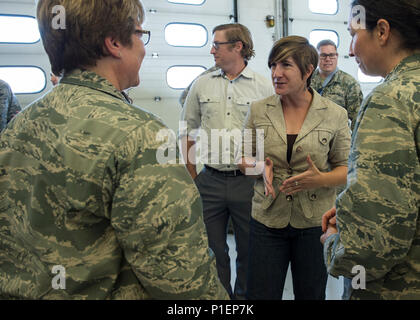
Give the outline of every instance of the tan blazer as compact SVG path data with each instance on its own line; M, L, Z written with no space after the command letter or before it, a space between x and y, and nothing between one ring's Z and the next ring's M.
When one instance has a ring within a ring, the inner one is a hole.
M320 226L322 214L334 205L336 197L336 191L334 187L326 187L302 191L289 197L277 189L285 179L299 174L307 170L308 166L306 159L308 153L320 171L326 172L338 166L347 166L350 144L350 130L348 124L347 111L330 100L322 97L317 92L313 91L313 100L303 124L294 144L290 164L287 161L287 138L285 122L280 98L277 94L262 100L254 102L251 106L246 122L245 129L250 129L255 133L255 129L262 129L264 133L264 158L268 157L274 162L274 179L273 183L276 193L276 197L264 196L264 183L262 177L257 179L254 189L254 195L252 205L252 217L259 222L269 227L280 228L286 227L289 223L296 228L304 228ZM255 137L254 139L245 140L245 144L251 144L254 153L256 149Z

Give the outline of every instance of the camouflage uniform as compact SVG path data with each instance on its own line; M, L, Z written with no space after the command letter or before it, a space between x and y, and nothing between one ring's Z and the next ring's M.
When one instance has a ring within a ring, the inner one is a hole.
M62 79L59 86L24 110L7 128L0 137L0 298L59 299L223 299L228 297L216 274L215 259L208 247L199 194L183 165L159 165L156 160L156 149L163 144L156 139L157 132L165 127L154 116L127 103L123 95L106 80L91 72L76 70ZM64 266L66 274L66 287L63 291L52 288L54 265Z
M342 70L338 70L322 91L322 96L330 99L347 110L348 116L352 123L351 128L353 130L358 111L363 99L363 95L359 83L350 75ZM321 78L319 74L319 68L314 73L311 80L311 87L318 92L322 87L324 79Z
M349 163L348 184L345 190L337 200L337 224L339 233L328 237L324 247L324 255L329 273L335 276L341 275L350 278L356 276L350 271L358 264L366 269L366 289L353 290L351 299L420 299L420 221L419 217L420 191L420 68L420 53L404 59L364 101L357 119L353 136Z
M22 110L17 99L13 93L9 85L5 81L0 80L0 131L2 131L14 116Z

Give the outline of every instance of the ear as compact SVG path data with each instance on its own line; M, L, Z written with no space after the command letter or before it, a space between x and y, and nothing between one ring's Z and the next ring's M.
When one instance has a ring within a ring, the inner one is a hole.
M305 75L305 80L311 75L314 70L314 66L311 64L310 64L307 71Z
M114 38L110 36L109 36L105 38L104 42L104 46L105 50L113 57L118 58L122 57L120 52L122 47L120 42Z
M376 34L380 45L385 45L389 39L391 31L391 29L388 21L384 19L379 19L377 22L376 30Z
M236 48L238 52L241 52L243 48L243 44L242 41L237 41L235 44L235 50Z

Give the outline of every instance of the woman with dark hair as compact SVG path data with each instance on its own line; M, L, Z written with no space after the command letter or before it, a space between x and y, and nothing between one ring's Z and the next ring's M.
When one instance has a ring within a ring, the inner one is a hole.
M265 174L257 177L252 204L252 217L250 223L250 242L247 299L282 299L284 285L289 263L291 263L295 299L325 299L325 290L327 279L327 272L323 261L322 246L318 240L321 233L321 215L334 204L336 193L335 186L345 184L347 169L347 161L350 143L350 132L347 122L347 111L330 100L322 97L310 87L311 76L318 63L318 55L315 48L303 37L292 36L283 38L275 43L269 55L268 64L271 70L273 86L276 94L252 104L245 128L251 131L253 137L258 130L264 131L264 155L266 159ZM264 166L264 161L258 163L253 159L243 158L242 170L246 173L251 173L250 167ZM245 140L246 149L256 153L256 140Z
M351 282L349 295L350 299L420 299L420 221L419 217L420 191L420 40L420 4L418 0L384 1L359 0L353 1L349 29L352 38L350 53L365 74L385 77L385 81L375 88L363 102L353 132L346 190L338 197L335 207L324 214L322 227L325 234L320 238L324 245L325 258L329 273L334 276L356 277ZM359 14L365 12L366 18Z

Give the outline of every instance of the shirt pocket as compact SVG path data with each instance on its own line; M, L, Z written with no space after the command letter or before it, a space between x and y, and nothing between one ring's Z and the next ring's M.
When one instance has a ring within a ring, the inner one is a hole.
M202 120L207 120L215 116L220 103L220 97L216 96L210 96L204 95L199 97L199 99L201 110L201 114Z
M244 120L245 118L246 117L250 107L253 100L251 98L245 97L238 97L234 99L234 103L241 116L242 116Z
M330 143L332 138L332 134L330 131L320 129L322 130L316 130L318 133L318 138L319 146L322 148L328 148L329 151Z

